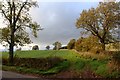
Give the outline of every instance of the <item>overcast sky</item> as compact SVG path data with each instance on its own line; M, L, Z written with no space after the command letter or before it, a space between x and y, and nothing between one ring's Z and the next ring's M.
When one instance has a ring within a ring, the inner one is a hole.
M50 45L54 43L55 41L59 41L60 42L64 45L66 45L69 41L69 40L74 38L77 39L80 37L80 30L75 27L76 19L79 18L80 14L81 13L83 9L88 9L92 7L96 7L98 4L98 2L41 2L37 3L39 4L39 8L35 8L31 10L31 13L33 20L38 22L44 30L38 32L38 38L33 38L35 37L31 36L32 41L36 44L38 44L42 47L45 47L45 45Z
M83 9L88 9L92 7L96 7L98 4L98 2L38 2L39 8L33 8L30 12L33 19L33 21L39 22L37 23L40 24L43 29L44 27L44 30L38 32L38 38L34 38L30 33L30 37L34 44L38 44L40 47L40 49L45 49L45 46L50 45L52 45L55 41L59 41L60 42L64 45L65 45L70 41L68 40L75 38L73 39L78 39L80 36L80 30L78 29L76 29L75 24L77 18L79 18L80 14L81 13ZM0 19L0 25L2 25L2 19Z

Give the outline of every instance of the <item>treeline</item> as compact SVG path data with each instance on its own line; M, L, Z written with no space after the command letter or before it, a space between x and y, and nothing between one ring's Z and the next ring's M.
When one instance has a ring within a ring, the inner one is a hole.
M81 37L77 40L73 39L71 39L67 45L67 49L74 49L79 52L86 52L87 51L88 52L99 53L103 51L104 51L102 47L102 45L99 40L96 36L91 35L87 37ZM111 49L108 47L111 47L117 50L119 49L118 44L119 46L119 42L115 42L117 43L112 43L112 45L107 46L106 45L105 50Z

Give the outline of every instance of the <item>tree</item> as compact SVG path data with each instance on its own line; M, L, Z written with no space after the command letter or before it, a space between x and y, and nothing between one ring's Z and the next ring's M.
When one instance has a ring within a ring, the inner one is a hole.
M4 40L2 43L3 47L5 47L6 50L4 51L8 50L8 42L7 44Z
M119 28L120 26L120 2L100 2L97 8L92 8L88 10L83 10L76 22L76 27L79 28L85 29L85 31L90 32L95 36L97 36L102 45L103 50L105 50L105 44L111 43L115 41L115 39L112 35L114 34L115 30Z
M9 46L9 62L12 66L13 64L13 53L15 44L18 43L28 42L29 44L29 39L27 34L26 34L27 32L25 30L27 27L31 29L33 33L34 36L37 37L37 31L42 29L40 27L36 22L33 22L31 17L30 16L29 12L30 8L35 7L37 7L37 3L32 1L33 0L24 0L26 1L18 0L8 0L1 2L0 11L0 14L1 12L3 19L4 17L4 22L6 22L7 26L5 27L7 28L1 29L9 32L5 33L3 32L4 35L1 36L3 36L2 40L4 40L8 42ZM22 38L21 36L22 34Z
M67 48L70 49L74 49L75 48L75 44L76 40L75 39L71 39L69 43L67 44Z
M38 45L36 45L32 47L32 50L39 50L39 49Z
M17 51L21 51L23 49L21 47L16 50Z
M46 45L46 49L49 50L50 48L49 44L47 47Z
M62 44L60 42L56 41L57 42L53 43L54 47L53 50L59 50L61 48Z
M22 30L19 30L15 32L14 37L14 45L17 46L18 45L23 46L23 44L27 44L31 43L31 41L29 37L29 35L26 31ZM7 27L1 29L2 33L1 31L2 34L0 38L1 40L6 42L10 43L10 29Z
M95 52L95 53L99 51L101 51L102 47L101 49L101 44L99 42L98 38L95 36L90 35L89 37L84 38L82 37L77 40L75 44L75 49L78 51L84 51L82 52L86 51L84 52L88 51Z

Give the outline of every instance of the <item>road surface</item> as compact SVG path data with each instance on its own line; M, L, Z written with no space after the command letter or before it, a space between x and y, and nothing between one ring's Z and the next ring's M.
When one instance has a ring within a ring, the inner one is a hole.
M20 74L15 72L11 72L11 71L0 71L0 75L2 75L2 78L38 78L33 76L23 75L23 74ZM1 76L0 77L1 77Z

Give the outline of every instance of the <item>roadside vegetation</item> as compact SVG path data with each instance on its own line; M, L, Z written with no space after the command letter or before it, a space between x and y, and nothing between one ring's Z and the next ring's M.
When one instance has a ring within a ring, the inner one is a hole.
M25 44L29 44L32 43L32 42L29 36L29 33L26 32L26 28L30 28L32 31L34 37L37 37L37 31L42 30L43 30L39 24L31 20L32 19L29 12L32 7L36 7L38 6L37 2L32 1L30 0L22 1L22 0L14 2L9 0L10 1L5 0L7 1L0 2L0 11L5 22L7 23L5 28L0 28L0 30L2 34L0 38L1 43L3 42L7 42L7 45L2 44L6 47L9 46L9 52L4 52L0 53L0 56L2 53L2 58L1 56L3 66L2 67L3 70L9 70L23 73L34 74L47 78L48 77L55 78L53 77L62 78L114 78L120 78L120 40L119 36L120 30L119 32L120 20L120 2L100 2L96 8L92 8L85 10L83 10L80 14L79 18L76 19L76 28L82 29L81 30L81 35L78 40L74 39L71 39L66 46L62 47L62 43L58 41L54 42L53 45L54 46L53 50L49 50L51 46L46 46L46 50L39 50L39 46L38 45L34 45L32 49L33 50L26 51L22 51L21 48L19 50L14 52L14 47L17 46L21 46L21 47Z
M7 52L3 52L3 70L10 70L25 73L30 73L39 75L43 75L48 77L56 74L55 78L57 75L62 74L67 71L68 72L70 72L67 74L74 73L71 75L74 79L74 77L84 77L87 74L91 75L90 77L97 76L95 77L115 78L119 78L120 76L119 60L118 58L120 57L118 56L120 53L120 52L114 52L110 55L104 54L94 54L87 52L81 52L83 53L76 52L73 50L41 50L35 51L36 50L31 51L16 51L14 57L15 55L14 66L8 66L8 61L7 56L8 58L8 54ZM118 60L117 62L116 59L118 59ZM84 72L87 71L88 73ZM85 75L83 75L84 73Z

